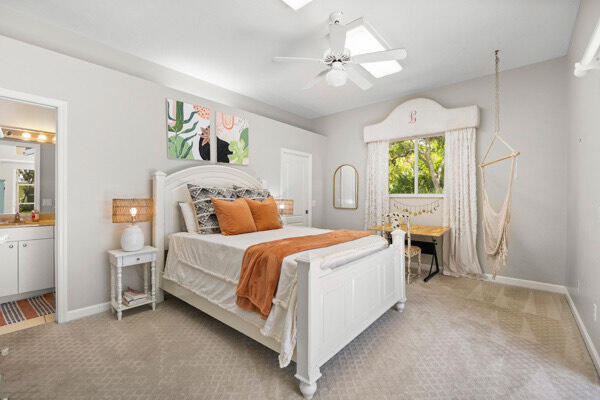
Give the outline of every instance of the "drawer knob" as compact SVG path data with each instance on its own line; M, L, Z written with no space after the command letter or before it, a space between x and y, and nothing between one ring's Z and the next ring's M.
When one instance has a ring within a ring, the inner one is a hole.
M25 243L24 242L23 247L27 247L27 243Z
M12 244L10 245L9 246L10 249L14 248L14 245Z
M137 257L137 261L140 261L140 257Z

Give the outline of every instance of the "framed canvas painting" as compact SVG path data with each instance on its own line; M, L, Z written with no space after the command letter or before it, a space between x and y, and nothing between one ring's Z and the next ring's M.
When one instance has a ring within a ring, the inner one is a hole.
M246 119L226 113L216 112L216 119L217 153L217 161L225 163L245 165L249 165L249 125Z
M204 160L210 160L210 110L205 107L189 104L171 99L167 99L167 116L168 158L177 159Z

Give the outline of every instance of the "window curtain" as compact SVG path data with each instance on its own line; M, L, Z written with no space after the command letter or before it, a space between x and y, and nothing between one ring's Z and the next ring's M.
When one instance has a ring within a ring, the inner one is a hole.
M475 155L476 151L476 128L464 128L445 132L445 174L444 181L445 197L443 217L443 225L452 228L444 239L444 275L480 277L482 273L476 250L477 220L476 165Z
M388 172L388 168L389 150L388 141L376 141L367 143L366 201L365 220L365 229L369 227L381 224L384 215L389 213Z

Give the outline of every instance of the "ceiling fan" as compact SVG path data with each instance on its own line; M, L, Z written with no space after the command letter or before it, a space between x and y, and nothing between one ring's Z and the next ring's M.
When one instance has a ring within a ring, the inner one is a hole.
M281 62L318 63L325 64L328 68L319 73L317 76L306 84L302 89L309 89L324 79L330 86L338 87L345 85L348 79L349 79L362 89L367 90L372 87L372 83L354 68L358 64L397 60L401 60L405 59L407 55L407 51L401 48L360 54L353 56L348 48L346 48L346 33L351 23L347 25L341 24L343 12L335 12L330 15L329 32L329 40L330 48L326 50L322 58L292 57L274 57L272 61Z

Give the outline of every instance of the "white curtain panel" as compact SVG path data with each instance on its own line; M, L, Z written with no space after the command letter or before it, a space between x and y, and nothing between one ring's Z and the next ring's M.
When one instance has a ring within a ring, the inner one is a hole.
M477 220L476 165L476 128L464 128L445 132L445 172L444 183L445 197L443 217L443 225L452 228L444 239L444 268L443 273L447 275L479 277L482 273L476 250Z
M366 192L365 229L369 227L381 224L384 215L389 213L388 172L389 146L387 141L377 141L367 143L368 154L367 161L366 184Z

